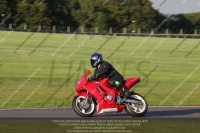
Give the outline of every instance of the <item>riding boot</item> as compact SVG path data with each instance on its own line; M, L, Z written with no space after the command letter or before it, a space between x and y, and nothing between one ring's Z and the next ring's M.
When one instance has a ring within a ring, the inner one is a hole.
M131 96L131 92L130 94L129 89L124 86L123 87L122 89L124 94L123 98L126 99L130 97Z
M128 87L127 89L124 85L119 89L123 91L120 95L121 98L125 99L131 96L131 92L130 94Z
M121 87L121 90L124 91L120 94L121 100L119 103L120 104L124 102L124 100L125 100L131 96L131 92L130 94L128 87L127 89L124 85Z

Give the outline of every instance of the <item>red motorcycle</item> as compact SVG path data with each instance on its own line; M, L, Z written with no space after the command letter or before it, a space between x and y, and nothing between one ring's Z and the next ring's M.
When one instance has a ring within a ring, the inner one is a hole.
M123 111L125 109L126 112L130 115L134 117L142 117L146 114L148 109L148 105L144 97L139 94L132 92L130 97L126 99L125 100L121 98L122 91L119 91L115 88L110 87L108 78L99 79L98 81L89 81L86 77L92 73L88 70L87 69L77 84L76 87L77 94L76 95L73 99L72 104L73 109L76 113L78 115L82 117L89 117L93 116L97 109L97 114L108 113L119 113ZM124 85L129 89L135 85L140 82L140 77L136 77L132 78L127 78L125 81Z

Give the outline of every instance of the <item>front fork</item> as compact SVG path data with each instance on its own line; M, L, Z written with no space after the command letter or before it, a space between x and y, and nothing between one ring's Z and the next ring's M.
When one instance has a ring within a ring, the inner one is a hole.
M87 104L89 99L92 100L92 96L87 90L87 98L86 96L85 104Z

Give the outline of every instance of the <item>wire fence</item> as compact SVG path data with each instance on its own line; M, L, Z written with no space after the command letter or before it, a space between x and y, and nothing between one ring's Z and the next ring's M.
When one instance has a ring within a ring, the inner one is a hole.
M26 25L17 26L10 24L8 24L3 27L0 28L0 31L8 31L12 30L12 31L31 32L51 33L56 33L75 34L86 34L101 35L105 35L124 36L130 36L130 35L134 36L147 37L145 36L158 37L165 37L167 36L169 38L184 38L186 35L188 39L189 38L199 38L200 34L200 29L168 29L160 28L157 30L154 29L156 28L147 28L143 29L139 28L135 29L131 28L121 28L121 29L113 27L108 27L105 29L100 29L97 27L90 28L80 27L60 26L41 26L41 25L29 27ZM170 33L170 36L167 35Z

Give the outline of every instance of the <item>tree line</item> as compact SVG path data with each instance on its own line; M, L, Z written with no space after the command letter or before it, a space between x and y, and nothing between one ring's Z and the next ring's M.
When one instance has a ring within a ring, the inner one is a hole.
M133 24L135 29L139 28L144 29L151 29L156 27L162 23L168 16L160 13L152 7L152 3L148 0L94 0L96 1L88 0L0 0L0 14L4 14L7 16L11 14L9 18L5 22L8 27L8 23L12 23L14 29L21 29L26 23L30 29L37 29L38 25L42 25L42 29L51 29L52 25L56 25L58 29L62 30L66 30L66 26L71 26L73 31L81 25L85 27L88 31L90 30L94 30L94 27L98 27L100 31L104 31L113 26L115 32L121 32L124 27L128 29L133 29ZM200 17L200 13L194 13L190 14L182 14L172 15L169 20L164 23L158 31L166 28L173 29L190 29L200 28L200 24L198 21ZM3 16L1 20L2 23Z

